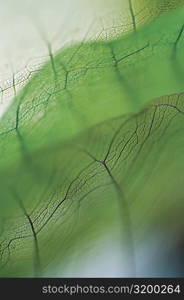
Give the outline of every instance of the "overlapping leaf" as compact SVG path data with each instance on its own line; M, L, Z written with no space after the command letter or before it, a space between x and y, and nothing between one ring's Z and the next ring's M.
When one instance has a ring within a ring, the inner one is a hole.
M178 218L178 206L181 211L183 158L183 128L184 124L183 89L183 16L184 10L181 8L159 18L154 22L131 34L112 41L96 41L80 44L65 50L55 56L50 51L50 61L36 74L18 96L14 85L15 100L1 121L0 143L1 211L1 238L0 255L2 276L23 276L51 274L58 259L64 266L74 251L79 251L87 244L89 248L92 242L103 234L119 229L122 233L122 245L127 247L127 252L130 256L130 270L134 273L134 243L137 231L142 234L152 225L166 223L172 210L173 219Z

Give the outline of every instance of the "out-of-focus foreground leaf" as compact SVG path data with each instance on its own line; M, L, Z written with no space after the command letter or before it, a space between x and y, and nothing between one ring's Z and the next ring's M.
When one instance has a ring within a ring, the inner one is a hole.
M179 224L178 210L181 210L183 155L183 105L184 97L182 93L183 87L184 58L183 49L183 22L184 8L178 9L164 15L148 25L127 36L123 36L111 41L101 41L85 42L60 52L55 57L50 50L50 60L30 81L18 95L14 84L15 100L1 121L0 128L0 139L1 235L0 257L1 261L0 275L5 276L22 276L54 274L54 266L60 261L64 267L72 252L81 251L86 244L90 247L91 243L103 234L116 231L118 227L122 233L122 245L126 247L129 254L131 272L134 273L134 242L137 236L144 235L149 228L166 222L172 211L173 220L177 217Z

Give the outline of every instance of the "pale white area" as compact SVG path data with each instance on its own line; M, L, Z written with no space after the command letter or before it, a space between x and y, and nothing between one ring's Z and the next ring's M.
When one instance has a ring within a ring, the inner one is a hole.
M122 248L120 236L114 233L114 237L103 237L95 246L90 248L84 255L73 255L72 260L68 263L67 267L62 275L68 277L126 277L130 271L126 263L126 258L124 249ZM58 276L61 276L60 270L58 268Z
M12 86L13 78L12 74L16 74L14 80L16 84L16 88L19 89L26 83L26 80L20 80L27 78L32 70L39 68L44 61L48 58L48 50L47 43L51 44L53 52L72 43L86 39L92 38L96 34L104 27L112 26L116 20L120 19L127 10L127 0L48 0L0 0L0 35L1 39L0 48L0 92L1 96L0 109L0 116L5 110L13 97L13 91ZM123 3L124 9L120 9Z
M136 268L136 273L131 273L126 263L126 259L125 252L120 241L121 239L119 235L113 232L113 235L104 237L94 246L90 248L87 252L80 255L74 252L66 267L60 266L59 265L58 270L54 270L54 277L121 277L171 277L178 273L179 268L178 261L178 254L172 239L168 239L168 232L159 232L151 231L142 241L137 239L134 240L134 245ZM46 275L50 276L50 271ZM177 236L173 234L173 238Z

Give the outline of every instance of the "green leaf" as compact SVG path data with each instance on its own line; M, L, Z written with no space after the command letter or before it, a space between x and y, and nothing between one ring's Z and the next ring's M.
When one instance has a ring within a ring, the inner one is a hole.
M2 226L0 252L1 265L0 272L1 276L43 276L48 273L54 275L56 265L60 262L64 269L73 252L82 254L87 244L88 248L103 235L121 230L122 246L126 248L130 272L134 274L135 264L134 249L135 237L143 236L150 226L167 222L172 207L172 217L177 215L179 205L181 210L183 155L182 151L183 141L182 135L183 129L183 70L184 64L183 55L183 19L184 7L160 17L153 22L128 35L123 35L114 40L85 42L59 52L54 56L50 48L50 60L29 82L18 95L14 85L15 99L1 121L0 130L0 183L2 200L0 204ZM172 174L178 174L175 179Z

